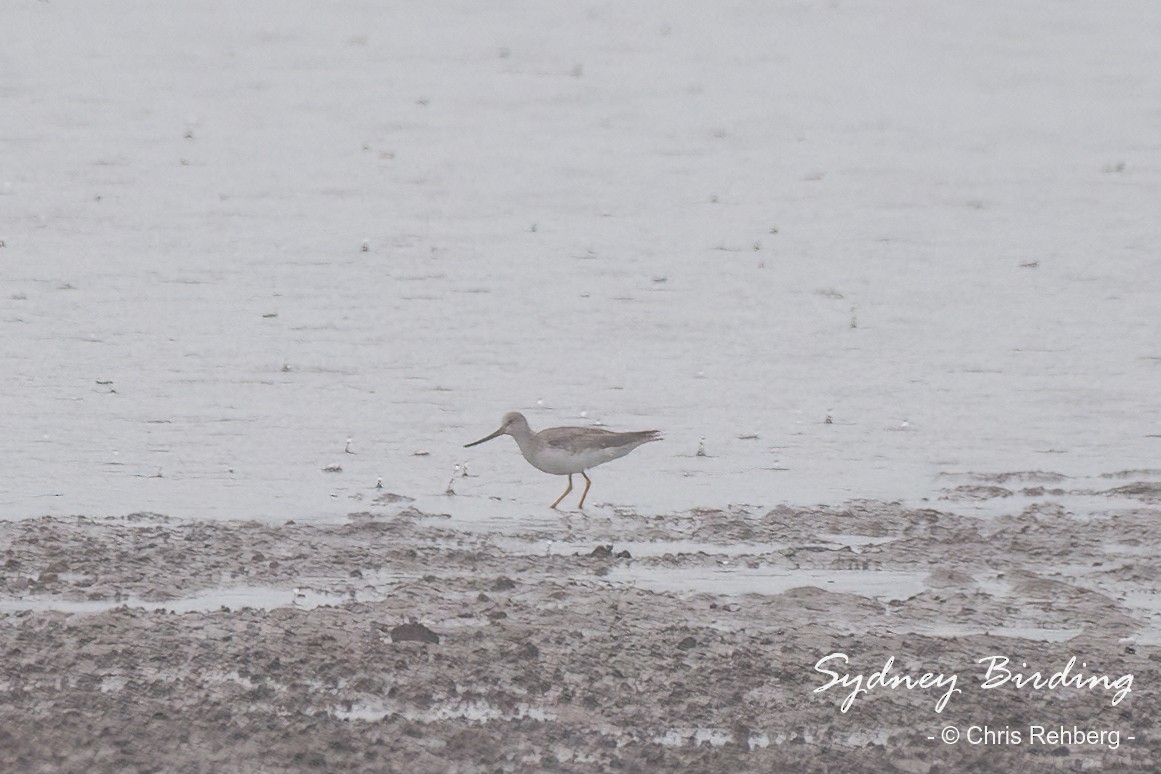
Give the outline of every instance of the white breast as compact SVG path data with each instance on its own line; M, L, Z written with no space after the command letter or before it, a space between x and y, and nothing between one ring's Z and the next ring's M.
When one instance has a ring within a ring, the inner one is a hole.
M558 475L575 474L620 457L631 451L631 447L595 448L572 452L556 447L539 445L522 452L529 463L543 472Z

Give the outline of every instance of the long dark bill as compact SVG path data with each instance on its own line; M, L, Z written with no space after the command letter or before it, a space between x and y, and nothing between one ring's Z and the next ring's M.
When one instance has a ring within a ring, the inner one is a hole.
M464 445L464 448L466 448L481 444L485 442L493 439L503 434L503 428L501 428L491 434L481 439Z

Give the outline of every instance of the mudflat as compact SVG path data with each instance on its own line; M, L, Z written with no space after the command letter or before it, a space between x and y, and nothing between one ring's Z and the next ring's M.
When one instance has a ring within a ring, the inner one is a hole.
M1154 495L1142 489L1139 507L1079 517L1047 501L1002 518L976 516L872 502L806 509L743 507L647 517L624 510L598 517L568 514L556 529L497 534L458 528L455 519L406 506L329 525L176 520L150 513L117 518L59 517L0 522L0 769L7 771L404 771L911 771L1078 770L1096 766L1148 772L1161 763L1161 741L1156 736L1159 622L1153 562L1161 535Z

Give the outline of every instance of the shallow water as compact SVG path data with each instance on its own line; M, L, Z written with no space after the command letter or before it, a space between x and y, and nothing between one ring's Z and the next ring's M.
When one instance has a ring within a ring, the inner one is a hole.
M708 593L717 595L766 594L771 595L806 586L813 586L832 592L862 595L882 600L905 599L926 589L927 573L841 570L798 570L792 571L756 568L722 562L716 567L639 568L635 565L615 568L609 572L608 579L655 591L687 593Z
M706 19L696 3L548 9L511 1L443 11L420 5L402 15L351 0L315 11L266 3L161 7L64 1L8 7L0 138L9 150L0 177L0 391L0 517L157 511L182 517L333 520L364 507L384 487L469 522L487 515L496 497L510 521L538 517L564 483L529 468L508 439L464 451L508 410L524 410L534 426L600 423L615 429L661 428L668 438L596 471L591 499L655 514L730 503L836 503L859 497L920 503L940 497L942 474L1042 470L1082 478L1143 466L1161 451L1156 412L1161 284L1153 247L1161 241L1161 178L1148 95L1161 93L1156 6L894 6L740 6ZM457 463L471 472L443 496ZM128 19L152 34L123 36Z
M130 595L108 599L94 599L76 600L47 595L43 596L32 595L13 599L0 599L0 612L31 611L35 612L52 611L80 614L95 614L122 606L147 610L160 610L176 613L215 611L221 608L234 609L250 608L269 609L292 606L309 609L323 605L336 605L353 601L364 601L380 595L352 592L343 593L309 588L287 588L256 586L242 586L210 589L188 597L163 600L144 599Z

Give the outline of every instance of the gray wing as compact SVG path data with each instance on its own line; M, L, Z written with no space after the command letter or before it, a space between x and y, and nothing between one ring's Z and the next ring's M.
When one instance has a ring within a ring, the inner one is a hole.
M565 427L557 427L541 431L538 436L547 446L572 451L587 448L612 448L626 446L636 446L649 441L660 440L659 431L654 430L627 432L614 432L597 428Z

